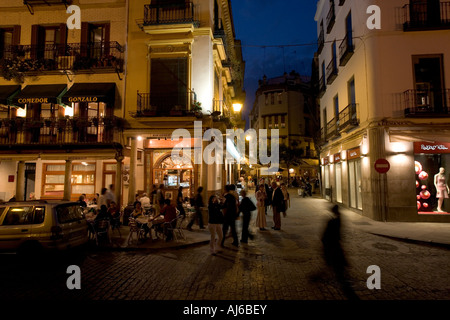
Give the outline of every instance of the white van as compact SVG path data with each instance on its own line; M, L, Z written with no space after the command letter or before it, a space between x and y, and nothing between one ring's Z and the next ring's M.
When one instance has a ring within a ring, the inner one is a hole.
M43 250L62 250L78 246L84 244L88 241L88 229L86 220L81 206L77 202L48 201L38 200L37 201L9 202L0 204L0 251L11 251L29 253L34 253Z

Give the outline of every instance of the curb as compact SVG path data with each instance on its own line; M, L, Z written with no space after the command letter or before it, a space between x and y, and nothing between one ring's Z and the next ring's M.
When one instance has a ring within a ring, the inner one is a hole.
M413 239L403 237L399 237L395 236L382 234L373 232L367 232L374 235L383 237L394 240L421 245L425 246L438 247L450 250L450 244L449 244L434 242L431 240L428 241Z
M112 247L99 247L95 248L98 250L99 249L103 251L127 252L138 251L157 251L161 250L178 249L183 249L188 247L201 245L208 244L210 240L203 240L201 241L182 244L164 247L138 247L134 246L130 247L124 247L120 246Z

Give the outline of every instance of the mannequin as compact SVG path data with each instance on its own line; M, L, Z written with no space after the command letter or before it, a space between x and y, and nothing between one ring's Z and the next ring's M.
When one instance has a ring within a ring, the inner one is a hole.
M449 188L446 182L445 174L445 170L442 166L439 170L439 173L434 176L434 182L437 192L436 197L438 200L437 212L443 212L442 207L444 199L445 198L449 198Z

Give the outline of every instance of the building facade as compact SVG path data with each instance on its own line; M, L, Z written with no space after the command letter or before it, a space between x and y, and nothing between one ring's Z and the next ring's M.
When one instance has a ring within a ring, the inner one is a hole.
M382 221L450 221L450 201L446 199L445 180L449 178L448 171L441 176L435 176L442 168L447 169L450 134L449 110L450 100L446 82L450 81L450 45L447 40L450 35L450 3L438 0L424 1L403 0L383 1L339 1L319 0L316 15L318 37L318 52L321 129L320 150L323 196L330 201L349 207L372 219ZM440 198L443 203L439 209Z
M311 88L309 77L303 77L294 71L289 74L286 73L282 76L268 79L265 75L259 82L259 87L255 95L255 101L250 116L250 128L255 129L258 133L260 129L267 129L269 134L271 129L279 129L279 143L281 147L280 151L287 150L291 148L299 151L297 160L290 163L284 159L280 159L280 163L284 173L283 176L291 178L298 177L306 177L315 178L318 172L319 166L314 141L314 132L316 125L314 98ZM267 175L263 167L260 174ZM291 153L287 158L294 160ZM280 157L284 156L281 151Z
M37 199L76 199L84 192L90 199L104 187L114 184L116 196L123 205L134 201L134 194L153 191L153 185L163 184L168 197L175 197L177 188L183 185L186 196L192 195L198 185L211 192L220 191L230 175L224 166L194 164L193 158L186 155L182 161L173 161L170 152L177 142L170 139L174 129L185 129L192 134L192 148L200 146L202 152L208 143L194 136L194 121L201 122L202 133L209 128L224 129L231 126L231 105L237 100L243 101L245 93L242 88L244 68L239 42L235 39L231 8L228 1L173 1L75 0L71 1L52 1L51 5L40 5L41 1L14 1L1 5L0 31L1 55L0 96L2 125L0 131L0 178L10 182L0 190L0 199L7 200L15 195L17 199L27 198L33 192ZM81 9L81 29L68 30L66 7L72 3Z

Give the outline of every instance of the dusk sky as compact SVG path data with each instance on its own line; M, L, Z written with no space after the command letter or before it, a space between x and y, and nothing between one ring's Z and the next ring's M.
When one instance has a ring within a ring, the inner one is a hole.
M316 24L314 20L317 0L231 0L236 38L242 41L243 56L246 63L245 80L246 99L243 112L245 116L251 110L255 96L255 92L258 87L258 80L262 79L264 74L269 78L279 76L286 72L294 70L303 75L310 75L312 59L316 50L317 45L303 45L317 42Z

